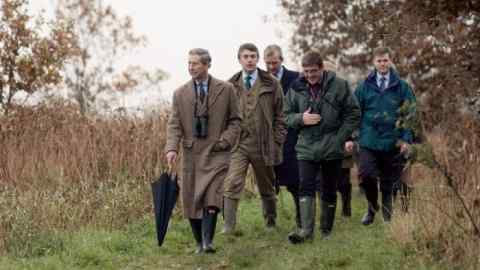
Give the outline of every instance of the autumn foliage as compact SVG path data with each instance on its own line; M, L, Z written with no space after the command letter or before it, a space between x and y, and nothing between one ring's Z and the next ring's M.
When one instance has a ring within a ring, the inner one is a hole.
M14 96L19 92L32 93L36 91L46 90L62 82L62 69L68 59L77 52L75 46L76 39L71 30L71 25L64 21L46 22L40 17L36 19L28 15L27 0L5 0L0 2L1 7L0 20L0 113L8 114L14 103Z

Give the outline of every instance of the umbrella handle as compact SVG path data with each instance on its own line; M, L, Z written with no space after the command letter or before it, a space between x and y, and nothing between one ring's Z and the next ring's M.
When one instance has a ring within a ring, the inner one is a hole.
M168 167L168 169L167 173L173 177L175 177L176 179L177 173L177 166L176 162L173 162L171 166L170 164Z

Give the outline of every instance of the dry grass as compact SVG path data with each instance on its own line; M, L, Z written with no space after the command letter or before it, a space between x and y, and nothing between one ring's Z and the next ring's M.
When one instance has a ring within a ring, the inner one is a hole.
M91 119L80 116L75 108L67 104L55 104L29 108L19 109L7 117L2 116L0 125L0 251L25 257L45 254L50 250L64 249L64 244L57 232L73 231L86 226L108 229L122 228L151 211L150 182L158 173L162 165L165 131L168 112L164 111L141 119L121 117ZM449 269L479 269L480 242L478 235L474 235L474 226L480 226L480 149L476 139L478 135L476 129L468 129L471 134L461 133L461 140L449 133L437 133L428 135L428 142L434 146L434 156L440 166L432 169L416 164L411 172L415 188L409 213L396 212L398 216L391 225L392 235L395 240L432 260L447 265ZM454 181L448 182L445 177L447 173ZM461 197L455 195L455 189Z
M150 180L157 175L162 164L166 124L168 112L163 112L143 118L114 117L109 119L100 118L94 119L82 117L75 108L67 104L53 104L30 108L19 109L7 117L2 117L0 124L0 177L1 181L0 198L0 251L12 251L26 256L33 252L32 247L27 247L31 240L46 234L53 235L59 230L73 230L86 225L99 226L106 228L118 228L151 211Z
M434 146L434 155L441 167L432 169L418 165L411 171L415 184L412 204L409 213L401 213L392 225L392 234L395 239L404 245L414 247L416 251L427 256L431 260L444 263L450 269L480 269L480 235L475 233L476 227L480 226L480 155L479 148L476 142L476 134L466 137L460 148L456 147L449 143L451 139L451 134L431 134L428 138L428 142ZM445 175L449 175L453 181L449 182Z

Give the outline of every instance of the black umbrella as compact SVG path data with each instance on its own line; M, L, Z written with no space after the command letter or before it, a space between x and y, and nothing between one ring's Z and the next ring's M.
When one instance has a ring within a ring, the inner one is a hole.
M176 203L179 191L176 174L170 174L165 172L160 175L158 179L151 184L154 206L155 218L156 222L157 236L159 246L162 246L168 227L169 221Z

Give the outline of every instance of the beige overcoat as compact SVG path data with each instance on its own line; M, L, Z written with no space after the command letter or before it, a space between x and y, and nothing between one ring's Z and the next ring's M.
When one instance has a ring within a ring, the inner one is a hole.
M223 202L223 184L227 173L231 155L231 149L237 140L240 132L240 124L241 118L237 98L232 84L214 78L209 75L209 86L207 98L208 104L208 138L194 138L193 133L193 119L196 96L193 79L189 81L174 92L172 107L172 112L167 123L167 138L165 151L177 151L180 143L183 149L182 164L182 171L180 175L181 182L180 186L183 203L183 210L185 218L202 218L203 207L214 206L222 210ZM213 149L216 144L223 150L218 151ZM205 110L206 102L200 110Z

